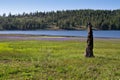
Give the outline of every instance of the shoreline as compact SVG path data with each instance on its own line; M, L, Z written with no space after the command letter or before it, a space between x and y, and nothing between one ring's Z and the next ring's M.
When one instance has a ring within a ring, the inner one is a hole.
M79 36L81 37L77 36L79 37L75 36L60 36L46 35L38 35L24 34L0 34L0 40L51 40L55 41L53 40L57 41L61 40L59 41L70 40L83 40L81 41L85 40L84 41L88 38L87 37ZM95 40L120 40L120 38L114 38L100 37L94 37Z

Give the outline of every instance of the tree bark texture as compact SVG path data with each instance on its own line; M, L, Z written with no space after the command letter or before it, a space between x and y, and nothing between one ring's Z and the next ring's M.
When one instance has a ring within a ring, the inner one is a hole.
M88 30L87 43L87 45L85 55L87 57L94 57L93 52L93 37L92 24L90 23L87 24Z

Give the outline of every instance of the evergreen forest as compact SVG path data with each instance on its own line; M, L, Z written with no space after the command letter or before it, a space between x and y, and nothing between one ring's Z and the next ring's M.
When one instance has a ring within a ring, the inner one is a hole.
M15 14L9 13L7 16L4 12L4 14L0 16L0 30L82 30L86 29L86 24L89 22L91 22L94 30L120 30L120 9L116 10L99 10L85 9L81 10L83 9L79 10L65 10L59 11L41 12L37 11L35 12L27 13L23 12L22 14Z

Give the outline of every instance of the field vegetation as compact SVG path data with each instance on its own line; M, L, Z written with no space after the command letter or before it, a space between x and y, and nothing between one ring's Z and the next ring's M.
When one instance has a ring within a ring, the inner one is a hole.
M101 39L95 39L94 48L94 53L95 57L93 58L85 58L84 55L86 44L86 40L71 40L59 41L39 40L0 40L0 80L120 80L120 40L118 39L105 39L99 40Z

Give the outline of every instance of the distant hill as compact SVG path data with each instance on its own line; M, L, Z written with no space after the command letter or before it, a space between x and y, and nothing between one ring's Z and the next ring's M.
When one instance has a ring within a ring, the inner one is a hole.
M82 30L86 29L86 26L87 22L91 22L93 26L93 29L98 30L120 30L120 9L116 10L95 10L88 9L84 10L73 10L59 11L53 12L55 11L47 12L39 12L29 13L25 13L21 14L13 15L10 13L7 17L6 14L4 14L1 16L0 17L0 30L41 30L42 29L47 30L45 29L52 30Z

